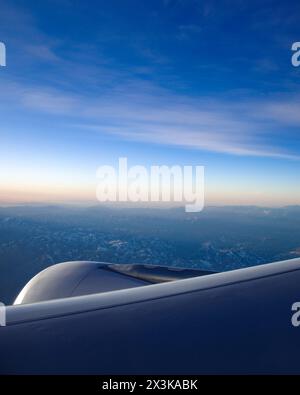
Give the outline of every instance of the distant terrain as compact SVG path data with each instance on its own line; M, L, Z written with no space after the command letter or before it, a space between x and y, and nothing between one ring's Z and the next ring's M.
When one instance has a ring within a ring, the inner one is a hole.
M24 285L37 273L48 266L56 263L73 260L92 260L119 263L136 263L207 269L223 271L298 257L300 256L300 206L278 208L240 207L210 207L197 214L185 213L183 209L123 209L100 207L92 207L88 208L56 206L20 206L0 208L0 302L11 303Z

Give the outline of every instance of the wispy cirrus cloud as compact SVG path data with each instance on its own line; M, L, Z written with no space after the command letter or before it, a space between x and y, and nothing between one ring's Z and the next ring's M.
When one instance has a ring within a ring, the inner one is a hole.
M59 53L59 49L64 43L49 37L38 28L33 17L23 10L17 12L14 8L7 6L1 10L0 21L7 37L18 43L23 52L22 60L36 65L37 60L50 63L47 68L28 68L29 72L21 78L9 76L1 80L1 96L6 105L22 116L22 112L43 115L48 123L50 116L52 124L58 121L70 125L76 125L86 132L93 131L130 140L236 155L268 157L287 159L299 159L292 146L286 144L287 137L295 134L294 128L300 128L299 101L297 97L271 99L267 97L256 100L238 95L229 97L208 95L200 92L185 95L176 91L176 82L172 85L174 89L167 89L150 77L157 64L161 66L169 61L167 57L148 46L143 40L138 40L135 50L141 56L151 61L151 68L139 64L128 71L125 66L117 68L109 58L104 56L96 45L69 42L63 57ZM179 25L179 31L185 35L191 35L201 32L201 26L190 23ZM272 68L274 64L265 61L258 63L260 68ZM16 35L12 27L12 21L19 23ZM137 69L147 74L147 79L143 79ZM166 5L176 4L184 2L166 1ZM206 10L203 15L207 17L213 12ZM207 66L201 63L202 71ZM218 64L215 68L223 67Z
M53 62L60 61L60 59L55 53L53 49L49 46L42 44L30 45L30 44L25 47L25 48L29 55L47 62Z
M88 95L51 89L44 87L28 87L15 84L6 89L7 98L24 110L53 117L52 121L59 120L87 132L91 131L120 137L125 140L130 140L148 143L160 144L235 155L269 157L288 159L300 159L299 155L284 145L284 138L280 130L288 128L291 124L295 127L300 127L299 107L294 98L290 102L285 99L281 100L231 101L209 97L196 97L192 98L175 94L152 84L137 80L131 80L113 90L92 97ZM282 143L270 144L270 139L277 135L282 137Z

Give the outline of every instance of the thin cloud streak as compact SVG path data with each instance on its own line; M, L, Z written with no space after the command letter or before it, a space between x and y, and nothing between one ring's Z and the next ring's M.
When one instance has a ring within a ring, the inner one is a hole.
M64 122L72 118L72 125L76 121L77 127L87 131L91 130L107 134L117 135L126 140L168 145L242 156L256 156L296 160L300 159L298 155L268 145L269 138L279 127L283 127L292 121L297 127L300 123L297 106L292 106L285 101L273 103L263 102L230 103L212 98L190 98L173 94L157 87L134 81L136 89L132 90L133 80L130 85L119 86L116 92L93 98L87 97L53 89L44 88L28 87L16 84L7 84L5 92L7 100L18 104L21 109L64 118ZM285 111L285 107L289 108L288 117Z

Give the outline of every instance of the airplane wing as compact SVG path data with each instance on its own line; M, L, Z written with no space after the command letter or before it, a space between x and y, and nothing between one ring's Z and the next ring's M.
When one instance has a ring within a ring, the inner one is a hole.
M300 258L264 265L221 273L204 272L137 265L111 265L95 262L73 262L53 266L40 273L24 287L13 306L7 307L7 325L0 328L0 374L196 374L300 374L298 351L300 347L300 327L292 326L292 305L300 299Z

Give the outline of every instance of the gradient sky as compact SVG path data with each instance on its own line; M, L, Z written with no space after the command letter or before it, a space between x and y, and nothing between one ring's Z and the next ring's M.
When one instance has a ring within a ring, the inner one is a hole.
M39 2L31 0L0 0L0 40L7 46L7 67L0 67L0 202L59 201L95 201L97 166L117 163L118 157L127 157L131 165L204 165L206 169L206 204L247 204L270 205L300 204L300 69L291 65L291 43L300 40L300 1L192 0L86 0L44 0Z

